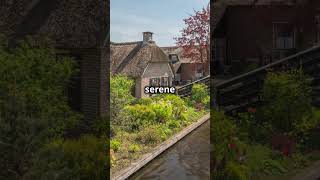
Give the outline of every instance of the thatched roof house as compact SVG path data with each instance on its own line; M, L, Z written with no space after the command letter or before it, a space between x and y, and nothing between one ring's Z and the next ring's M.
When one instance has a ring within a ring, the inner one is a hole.
M156 44L152 39L152 32L143 32L143 41L134 42L118 43L111 43L110 47L111 59L110 67L113 74L123 74L128 76L134 78L136 82L135 91L135 96L138 98L149 96L144 93L144 86L171 86L174 75L174 71L169 59L163 51Z

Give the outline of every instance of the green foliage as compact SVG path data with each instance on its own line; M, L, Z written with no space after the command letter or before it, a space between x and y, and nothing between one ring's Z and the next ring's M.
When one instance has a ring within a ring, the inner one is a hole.
M304 116L302 120L297 122L294 124L295 130L292 134L297 138L301 150L305 150L307 148L312 149L316 149L320 148L320 143L319 138L318 138L320 134L318 130L320 126L320 110L314 108L311 115L305 116Z
M210 96L209 95L205 97L201 102L202 103L208 108L210 107Z
M154 100L151 98L139 98L141 99L137 99L133 102L134 106L135 104L146 105L150 105Z
M269 142L271 138L270 134L273 134L273 128L270 122L263 122L259 121L257 115L254 113L245 112L247 113L239 113L238 116L237 120L237 124L239 128L239 133L238 137L239 137L243 140L252 142L263 143L267 143Z
M125 107L124 110L125 113L127 118L125 124L127 126L133 131L138 130L143 126L147 124L151 124L154 123L157 117L157 114L153 111L154 109L153 108L149 106L142 105L136 104L138 105L130 105Z
M128 150L130 153L134 153L140 151L140 149L139 145L135 144L133 144L129 146L129 150Z
M206 101L207 102L207 100L205 100L206 98L207 99L208 98L209 94L207 88L207 86L203 84L194 84L192 88L192 91L191 100L195 101L197 103L203 103L204 100Z
M92 136L84 136L77 140L63 140L59 139L52 142L43 147L35 160L34 159L32 170L27 176L27 179L51 179L55 177L54 179L94 179L101 180L105 179L109 176L106 171L109 158L106 156L107 148L105 144L107 140L103 139L98 139Z
M254 146L250 146L249 151L248 149L246 164L250 170L251 175L255 177L261 176L262 174L271 175L279 174L284 173L287 171L283 164L281 164L281 161L282 155L275 156L276 152L274 152L270 149L264 146L260 145L256 145Z
M115 125L121 124L121 123L123 119L122 114L120 113L126 105L129 105L132 101L133 103L134 98L131 91L133 87L134 83L134 81L123 75L111 75L110 84L110 102L111 120L111 124L117 124Z
M163 123L168 120L173 118L173 106L171 102L161 99L161 100L154 102L151 105L151 107L153 111L156 115L156 117L157 121Z
M115 151L118 151L120 149L121 143L120 141L113 139L110 141L110 148Z
M0 48L0 143L0 149L2 157L0 161L0 179L20 179L29 169L31 160L35 154L43 144L47 143L53 138L60 137L68 133L68 130L72 130L81 118L78 114L71 111L67 103L66 88L72 75L77 72L75 62L69 58L57 58L53 49L49 47L38 44L35 48L32 44L36 43L30 40L22 42L19 46L14 49L7 47L7 41L2 38Z
M214 150L212 159L213 158L214 158L216 163L216 166L220 166L219 165L223 159L230 159L229 154L229 144L234 142L236 138L238 131L237 127L232 123L231 119L224 115L223 113L214 111L211 113L212 119L213 124L214 122L214 126L212 126L211 133L212 144L214 145Z
M167 139L167 138L173 134L173 131L167 126L161 126L159 130L158 131L160 135L161 140L163 141Z
M175 120L171 120L167 122L167 126L171 129L179 128L181 125L180 121Z
M161 130L158 125L153 125L146 127L139 131L135 140L140 143L147 144L154 144L160 142L162 140L161 137Z
M225 179L228 180L248 180L248 172L247 168L243 165L241 165L237 163L230 161L232 162L227 163L225 173Z
M295 125L311 112L311 89L308 84L305 76L302 71L289 71L291 72L271 73L268 74L264 84L262 95L263 100L268 103L264 108L263 106L261 113L263 114L259 117L264 118L265 121L269 121L275 129L281 132L291 132L295 130Z
M155 98L156 101L162 100L171 104L173 109L173 114L175 119L179 119L181 118L181 114L186 111L187 107L185 100L180 97L179 96L170 94L171 95L161 95Z

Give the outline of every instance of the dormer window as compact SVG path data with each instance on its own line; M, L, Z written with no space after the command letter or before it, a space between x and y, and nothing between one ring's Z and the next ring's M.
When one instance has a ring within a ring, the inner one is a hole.
M178 55L174 54L170 54L172 55L169 55L169 57L172 63L173 64L179 61Z

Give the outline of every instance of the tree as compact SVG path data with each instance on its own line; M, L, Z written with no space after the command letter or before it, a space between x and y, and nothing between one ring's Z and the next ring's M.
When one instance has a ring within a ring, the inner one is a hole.
M177 46L184 48L183 49L183 57L190 58L194 62L200 63L204 63L205 67L208 67L209 63L208 61L210 56L209 52L210 42L210 8L208 4L207 8L203 8L202 10L198 11L194 10L194 14L187 18L183 20L186 26L185 28L181 30L181 37L175 37L176 42Z

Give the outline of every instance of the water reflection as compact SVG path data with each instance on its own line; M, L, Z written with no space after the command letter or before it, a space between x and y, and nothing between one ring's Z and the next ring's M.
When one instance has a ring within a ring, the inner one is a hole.
M210 174L210 166L209 168L210 161L209 157L210 139L209 141L210 133L209 128L210 126L208 121L192 133L179 142L167 151L162 154L134 175L134 176L128 179L133 180L174 180L209 180Z

